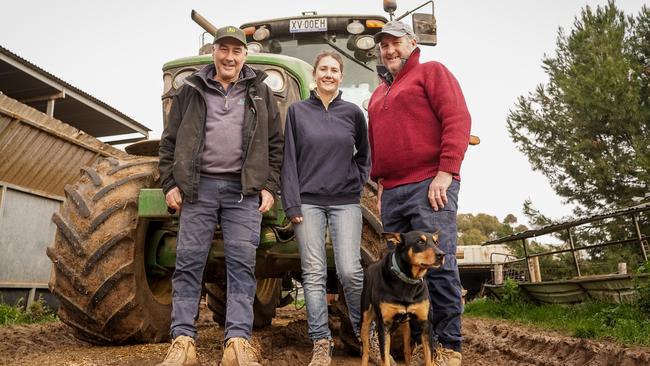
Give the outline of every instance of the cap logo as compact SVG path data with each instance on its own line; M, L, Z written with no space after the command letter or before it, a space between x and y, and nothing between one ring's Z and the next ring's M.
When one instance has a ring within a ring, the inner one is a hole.
M237 30L233 27L228 27L226 31L229 33L235 33L236 31Z

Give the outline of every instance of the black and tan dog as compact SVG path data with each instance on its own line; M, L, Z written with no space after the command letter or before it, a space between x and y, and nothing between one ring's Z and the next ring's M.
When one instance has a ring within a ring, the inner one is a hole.
M438 235L417 231L402 234L394 233L384 233L383 237L394 244L395 250L386 254L382 259L368 266L365 272L364 283L361 301L362 311L361 337L362 343L362 365L367 366L369 359L370 328L373 320L376 324L383 366L390 366L390 333L400 325L402 331L404 347L404 356L407 366L411 360L410 338L411 334L410 328L415 325L421 329L421 338L426 366L432 366L431 333L428 317L430 304L428 290L424 276L430 268L438 268L443 264L445 253L438 248Z

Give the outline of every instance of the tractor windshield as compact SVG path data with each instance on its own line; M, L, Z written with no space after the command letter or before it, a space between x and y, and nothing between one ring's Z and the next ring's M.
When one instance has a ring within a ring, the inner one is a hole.
M375 69L377 60L373 53L373 57L364 61L354 56L354 52L347 50L347 45L350 37L338 37L319 37L304 40L288 39L284 40L276 39L275 48L270 48L273 53L280 53L301 59L312 64L317 54L324 50L333 50L342 54L344 63L343 68L343 79L339 88L343 91L343 97L347 100L359 105L365 100L369 98L372 92L378 84L378 78Z
M276 19L245 24L240 27L247 33L249 41L249 51L281 54L298 58L312 65L317 54L324 50L336 51L341 54L344 62L343 69L343 78L340 88L343 92L343 98L360 106L369 99L372 92L380 82L376 74L377 52L372 37L381 27L386 22L385 18L377 16L360 16L304 14L300 17Z

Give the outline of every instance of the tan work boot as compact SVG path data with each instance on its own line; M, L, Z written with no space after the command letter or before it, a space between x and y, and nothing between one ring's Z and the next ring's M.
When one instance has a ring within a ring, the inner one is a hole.
M369 349L369 360L373 365L378 366L383 366L382 362L382 358L380 349L379 344L377 332L373 331L370 335L369 344L370 342ZM390 363L391 366L396 366L396 363L392 356L393 355L389 355Z
M308 366L330 366L332 359L331 354L332 356L333 342L327 338L323 338L314 342L311 361Z
M193 338L188 336L178 336L173 341L163 361L156 366L197 366L199 363L197 358L195 342Z
M433 354L433 361L434 366L461 366L462 358L462 354L453 350L445 348L440 345L438 345Z
M260 353L247 339L240 337L234 337L227 340L224 350L221 362L221 366L261 366L260 361Z

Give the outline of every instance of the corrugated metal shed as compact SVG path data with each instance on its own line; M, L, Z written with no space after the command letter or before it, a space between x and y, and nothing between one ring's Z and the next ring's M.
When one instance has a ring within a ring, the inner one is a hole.
M57 211L64 198L64 187L80 178L82 167L93 163L101 157L123 157L127 154L106 144L79 130L4 95L0 95L0 252L4 254L0 258L0 299L13 305L22 298L27 307L37 296L44 296L52 308L57 306L56 300L47 292L47 282L50 275L50 262L45 253L46 248L54 238L55 226L51 221L52 214Z
M125 156L126 153L105 144L79 130L6 96L0 94L0 182L12 184L45 195L64 196L64 185L74 182L80 176L80 167L92 164L99 156Z
M149 129L116 109L73 86L4 48L0 46L0 92L6 95L73 126L95 137L102 137L135 133L137 137L119 141L119 143L132 142L148 138Z

